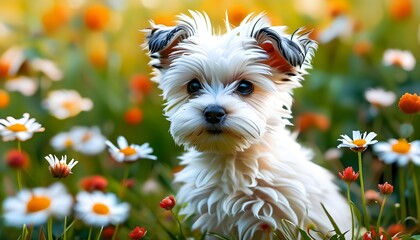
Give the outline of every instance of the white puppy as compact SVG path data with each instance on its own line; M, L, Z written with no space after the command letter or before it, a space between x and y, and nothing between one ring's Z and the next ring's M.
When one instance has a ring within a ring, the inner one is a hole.
M304 229L310 225L324 233L334 230L320 204L325 205L343 232L350 230L351 222L349 207L333 182L335 178L328 171L310 161L311 153L299 145L286 127L291 117L292 89L301 86L300 82L310 65L311 58L317 46L315 42L299 30L290 36L284 33L285 27L273 27L263 15L249 16L235 29L226 20L226 33L215 33L206 14L190 11L191 17L181 14L176 26L170 27L153 24L147 31L147 39L145 45L151 57L150 65L154 67L154 79L162 90L166 105L164 111L170 123L170 131L176 143L184 146L187 151L181 158L184 169L176 174L175 182L182 183L176 200L184 206L180 214L197 217L193 228L241 239L258 239L268 232L282 234L281 221L285 219Z

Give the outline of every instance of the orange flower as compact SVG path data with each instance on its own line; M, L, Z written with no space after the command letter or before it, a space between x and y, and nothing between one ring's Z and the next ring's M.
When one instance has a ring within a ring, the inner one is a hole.
M238 4L230 7L228 11L229 22L233 25L235 26L239 26L239 25L244 18L248 15L249 11L242 5Z
M331 0L333 1L330 1L328 12L329 10L329 15L333 18L334 18L347 12L348 12L349 7L347 1L341 0Z
M66 4L60 3L56 3L52 6L53 7L43 14L42 19L42 21L44 28L47 32L51 32L58 29L69 21L70 17L70 9Z
M4 78L8 76L9 75L10 63L6 61L0 59L0 78Z
M6 108L9 105L10 99L8 92L4 90L0 89L0 109Z
M136 125L140 123L142 121L143 117L143 113L141 109L133 107L134 108L130 108L125 114L125 120L128 124L132 125Z
M132 76L130 80L130 89L136 93L147 94L151 91L153 86L151 81L149 77L143 74L137 74L133 76Z
M297 127L301 132L306 131L312 127L318 129L322 131L324 131L328 130L330 126L330 122L328 118L323 115L315 113L308 112L306 113L300 114L297 119Z
M107 25L109 21L110 17L110 11L106 6L99 4L94 4L87 7L84 14L84 19L86 26L92 30L99 31L104 29Z
M401 110L403 112L407 114L412 114L420 112L420 98L416 93L412 94L406 93L400 98L398 105L398 106Z
M389 9L391 17L396 20L402 20L410 16L413 10L413 5L412 0L392 0L390 5L390 9Z
M356 55L361 56L365 56L369 54L371 52L372 48L372 44L368 41L364 40L366 41L360 41L356 43L355 44L353 47L353 51Z
M25 152L15 149L11 149L13 150L9 150L6 154L6 162L9 167L18 169L22 169L28 167L29 163L29 156Z

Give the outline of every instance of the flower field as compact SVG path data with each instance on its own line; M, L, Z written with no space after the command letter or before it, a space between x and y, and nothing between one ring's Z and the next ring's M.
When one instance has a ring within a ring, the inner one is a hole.
M238 25L247 14L264 12L274 25L287 25L290 33L302 26L312 30L311 36L319 45L313 60L313 66L302 85L294 94L293 116L291 130L297 133L299 142L313 151L314 161L333 172L352 213L354 229L331 229L331 233L321 233L323 239L358 239L420 239L420 95L420 6L420 2L413 0L314 0L214 1L112 0L0 0L0 180L3 186L0 190L0 239L199 239L207 234L192 229L193 219L177 215L181 207L175 203L178 185L171 183L175 173L180 170L178 157L184 149L175 145L169 133L169 123L162 114L164 108L159 89L153 81L146 51L142 47L145 36L141 30L149 27L149 20L169 26L173 26L177 15L192 10L205 11L216 25L215 29L223 28L226 13L232 25ZM297 227L284 222L282 226L291 230L288 239L309 239L318 234L314 228L300 229L299 237L294 234ZM279 233L267 227L267 239L279 239ZM230 237L214 235L222 240Z

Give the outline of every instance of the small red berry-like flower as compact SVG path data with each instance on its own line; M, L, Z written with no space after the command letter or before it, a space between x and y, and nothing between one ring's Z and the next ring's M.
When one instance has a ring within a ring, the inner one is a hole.
M80 183L82 189L86 190L84 191L92 192L97 190L100 191L104 192L105 191L108 184L107 179L99 175L94 175L96 176L87 177L83 178Z
M385 184L378 184L378 187L381 193L385 195L389 195L392 194L394 188L393 185L392 185L387 182L383 183Z
M161 201L160 203L160 207L165 209L168 210L172 210L176 204L176 202L173 196L171 195L169 196L168 196L162 200Z
M28 167L29 163L29 157L25 152L17 150L18 149L11 149L13 150L9 150L6 154L6 162L9 167L18 169L22 169Z
M143 111L139 108L134 107L129 109L128 109L124 116L126 122L131 125L136 125L140 123L143 119Z
M136 226L128 235L129 239L132 240L139 240L141 239L146 235L147 231L144 227L140 227Z
M412 114L420 112L420 96L418 96L415 92L414 94L406 93L400 98L398 105L398 106L401 110L403 112L407 114Z
M352 167L346 167L343 172L339 172L340 178L344 181L349 184L357 180L358 176L359 176L359 172L355 173Z

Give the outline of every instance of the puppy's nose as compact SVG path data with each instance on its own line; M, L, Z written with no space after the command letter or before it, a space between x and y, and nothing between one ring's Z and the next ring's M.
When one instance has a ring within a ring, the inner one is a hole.
M206 107L203 112L206 120L209 124L210 123L214 124L219 123L225 118L226 114L225 110L221 106L213 104Z

